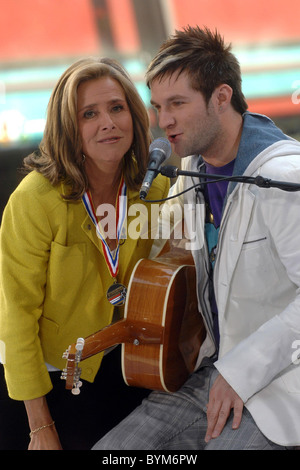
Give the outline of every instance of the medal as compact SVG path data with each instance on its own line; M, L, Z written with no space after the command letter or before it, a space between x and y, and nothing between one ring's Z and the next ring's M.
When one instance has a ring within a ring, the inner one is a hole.
M119 306L124 305L126 298L126 296L127 290L125 286L119 283L115 282L107 291L107 298L110 303L115 306Z
M85 193L83 197L83 202L88 213L96 228L98 238L101 240L104 257L111 276L115 279L118 273L119 265L119 256L120 240L124 223L125 223L127 212L127 188L124 179L121 180L117 198L116 217L117 240L118 242L117 247L114 253L111 252L98 224L95 210L93 205L91 196L89 192ZM114 284L110 286L107 292L107 298L112 305L116 306L123 305L125 302L127 290L125 286L115 281Z

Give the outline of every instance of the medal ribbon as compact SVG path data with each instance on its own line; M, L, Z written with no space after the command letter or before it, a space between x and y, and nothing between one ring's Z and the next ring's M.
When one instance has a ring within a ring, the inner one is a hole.
M118 272L119 264L119 241L121 234L123 225L126 218L127 210L127 188L125 182L123 177L119 187L117 198L116 209L116 227L117 247L113 255L108 245L99 227L95 210L93 204L90 192L85 192L82 199L89 216L93 222L96 228L96 232L101 241L103 249L104 256L109 270L112 277L116 277Z

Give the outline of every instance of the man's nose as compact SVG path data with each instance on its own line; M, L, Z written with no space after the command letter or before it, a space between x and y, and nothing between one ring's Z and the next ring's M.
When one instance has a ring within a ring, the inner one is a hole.
M173 126L175 123L175 119L171 113L170 112L161 110L159 113L158 120L159 127L162 129L166 129Z

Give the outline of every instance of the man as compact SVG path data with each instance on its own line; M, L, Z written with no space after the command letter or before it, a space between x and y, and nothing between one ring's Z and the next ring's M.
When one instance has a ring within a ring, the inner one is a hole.
M290 192L275 188L262 188L252 184L228 182L209 183L202 177L200 186L165 204L162 217L172 203L193 204L192 221L197 230L193 253L198 279L198 301L207 329L207 337L199 352L200 365L179 391L173 394L154 392L123 422L96 445L94 449L258 449L285 449L300 445L300 367L297 352L300 348L300 248L299 237L300 215L300 192ZM148 68L147 81L151 90L152 102L158 113L159 125L165 132L176 154L183 158L183 169L222 175L264 176L273 180L300 182L300 143L286 136L265 116L249 113L241 88L241 76L238 61L218 33L204 29L187 27L165 42ZM180 176L171 190L173 195L194 185L197 178Z

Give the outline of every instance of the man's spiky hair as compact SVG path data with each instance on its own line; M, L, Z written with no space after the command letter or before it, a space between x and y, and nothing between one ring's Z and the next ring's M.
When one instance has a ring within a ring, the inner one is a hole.
M198 91L202 92L207 103L216 87L223 83L227 84L233 89L232 104L235 109L242 114L248 107L241 89L241 74L239 62L231 51L231 44L226 45L218 31L212 31L205 27L202 29L198 26L194 27L188 26L180 31L175 31L175 34L165 41L157 54L150 63L146 75L147 84L151 89L151 84L154 79L161 79L167 75L186 73L190 79L191 86Z

